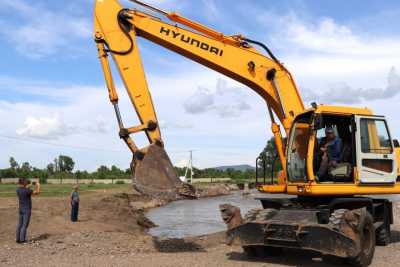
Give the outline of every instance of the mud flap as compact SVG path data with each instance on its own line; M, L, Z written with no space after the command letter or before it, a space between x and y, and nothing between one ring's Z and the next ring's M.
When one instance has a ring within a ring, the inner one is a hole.
M179 178L175 169L174 168L172 163L164 148L156 144L152 144L142 150L143 154L142 157L137 157L132 161L131 168L133 172L133 185L138 192L154 197L172 200L192 195L195 195L194 188L190 185L183 183Z

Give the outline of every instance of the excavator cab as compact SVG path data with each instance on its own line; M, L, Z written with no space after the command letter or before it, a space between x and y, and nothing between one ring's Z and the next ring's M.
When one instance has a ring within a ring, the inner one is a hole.
M341 107L339 112L337 107L322 106L316 110L303 113L296 118L290 131L287 148L287 175L288 183L314 183L322 185L328 185L338 183L352 184L359 186L370 184L395 185L398 176L398 172L395 148L385 119L381 116L374 116L368 109L355 109L351 112L345 113ZM325 135L328 128L330 132L332 141ZM353 194L363 194L356 189ZM335 189L331 194L339 194ZM345 194L350 194L348 190Z
M369 109L350 108L321 105L297 115L289 132L286 147L286 168L285 179L268 180L264 183L262 179L257 180L258 187L261 192L276 193L286 193L298 195L318 196L339 195L359 195L375 193L396 193L399 189L396 185L396 181L400 176L398 166L397 154L399 150L397 146L398 141L392 139L386 120L383 116L375 116ZM326 134L327 128L331 132L331 141ZM368 185L375 185L376 187L365 187Z

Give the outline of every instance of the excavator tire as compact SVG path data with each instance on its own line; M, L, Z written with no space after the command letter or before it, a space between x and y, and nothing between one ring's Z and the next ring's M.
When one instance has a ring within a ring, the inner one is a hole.
M352 258L348 259L348 261L352 266L361 267L365 267L371 264L374 255L375 247L375 228L373 223L373 219L370 213L364 208L355 211L359 213L359 224L357 228L360 238L360 251L358 255Z
M283 249L279 247L263 246L242 246L243 251L248 258L262 258L266 256L278 256L282 254Z
M331 215L329 219L329 224L332 225L333 228L337 230L340 230L340 225L344 219L345 214L350 210L344 209L336 209Z
M281 254L282 252L282 248L278 247L264 246L243 246L242 248L244 252L249 258L269 256L276 256ZM246 213L244 217L244 222L256 222L265 221L270 219L278 213L278 210L269 208L267 209L253 209Z
M274 209L253 209L251 210L245 214L244 219L247 222L259 221L263 221L267 220L271 218L277 214L278 210Z
M390 225L386 225L388 226L384 226L376 230L376 245L381 246L386 246L390 244L391 238Z
M244 253L245 253L248 258L254 258L258 257L257 248L254 246L243 246L242 248Z

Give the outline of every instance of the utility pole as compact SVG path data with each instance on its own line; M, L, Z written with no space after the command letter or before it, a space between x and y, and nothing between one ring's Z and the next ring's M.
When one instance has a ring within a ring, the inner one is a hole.
M184 176L185 182L188 181L189 177L187 177L188 171L190 171L190 183L192 183L193 175L193 151L195 150L191 150L187 151L189 152L189 161L188 161L185 169L185 173Z
M193 164L192 159L193 161L192 153L193 155L193 150L188 151L190 152L190 164L189 162L190 166L189 164L190 170L190 182L192 185L193 181Z

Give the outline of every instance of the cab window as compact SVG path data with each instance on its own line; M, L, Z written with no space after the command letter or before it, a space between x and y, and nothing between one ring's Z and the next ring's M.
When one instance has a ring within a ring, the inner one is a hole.
M293 127L290 137L288 149L288 177L291 182L302 182L306 181L306 163L308 144L309 139L310 135L309 124L301 122L296 122Z
M390 138L385 121L376 119L367 119L363 118L360 122L361 144L361 148L363 153L387 154L392 153L392 146Z

